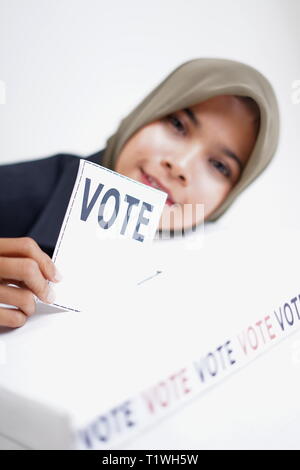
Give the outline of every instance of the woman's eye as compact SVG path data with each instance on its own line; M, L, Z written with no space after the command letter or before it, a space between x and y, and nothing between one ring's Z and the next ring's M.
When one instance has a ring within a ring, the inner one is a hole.
M216 166L219 170L226 178L230 178L231 176L231 170L225 165L221 162L217 160L212 159L211 161L218 164Z
M183 134L185 134L185 128L181 120L179 119L174 115L169 115L168 118L173 126L178 131Z

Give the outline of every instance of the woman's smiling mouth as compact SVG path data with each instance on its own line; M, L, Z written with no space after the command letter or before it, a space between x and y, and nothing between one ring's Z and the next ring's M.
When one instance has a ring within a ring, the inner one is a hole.
M168 198L167 198L165 203L168 205L172 205L176 203L175 202L169 190L161 184L159 180L149 175L141 168L141 181L142 183L163 191L167 193L168 194Z

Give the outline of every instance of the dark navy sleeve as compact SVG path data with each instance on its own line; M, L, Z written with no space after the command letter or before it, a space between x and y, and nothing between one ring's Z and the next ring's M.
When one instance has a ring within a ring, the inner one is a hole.
M57 183L60 174L68 159L75 158L71 156L58 154L53 156L37 160L8 164L0 166L0 237L20 237L26 235L42 211L50 197Z
M51 256L53 252L77 175L80 157L72 154L59 154L36 160L0 165L0 237L16 237L29 236L35 239L42 249ZM86 159L100 164L100 159L103 151L99 151Z

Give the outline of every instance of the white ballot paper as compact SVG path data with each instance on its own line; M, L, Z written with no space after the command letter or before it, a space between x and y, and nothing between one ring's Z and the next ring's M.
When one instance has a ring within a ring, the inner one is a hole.
M167 193L132 179L81 158L76 180L52 258L63 277L60 283L51 283L55 294L55 301L53 305L69 310L80 311L97 302L102 304L113 299L117 292L128 292L145 279L154 275L157 269L151 260L149 249L154 238L167 197Z

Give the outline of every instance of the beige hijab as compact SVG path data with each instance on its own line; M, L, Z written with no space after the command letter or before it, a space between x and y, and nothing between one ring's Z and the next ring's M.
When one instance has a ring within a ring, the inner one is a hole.
M252 97L257 103L260 109L260 128L256 143L240 178L223 203L208 217L205 221L215 221L221 216L243 190L265 169L272 159L278 146L280 121L278 103L273 89L270 83L262 74L252 67L243 63L233 60L213 58L197 58L186 62L179 66L172 72L135 107L127 117L122 120L116 132L108 138L103 158L103 165L113 170L118 156L125 142L137 131L144 126L171 113L196 104L216 95L227 94L233 94Z

